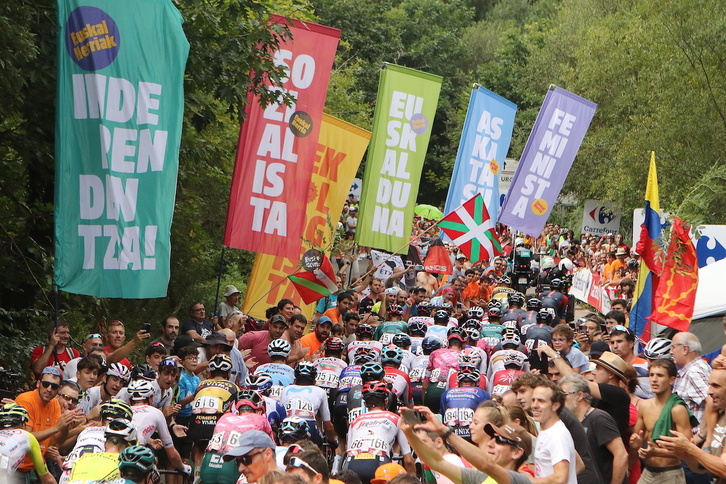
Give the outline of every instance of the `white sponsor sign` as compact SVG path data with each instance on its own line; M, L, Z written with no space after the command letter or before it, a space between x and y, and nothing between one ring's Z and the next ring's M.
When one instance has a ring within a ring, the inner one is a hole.
M371 256L374 266L379 266L375 272L373 277L385 281L392 276L394 269L398 267L403 268L404 266L401 257L397 255L392 257L387 253L375 250L371 250Z
M620 229L621 214L618 208L610 204L596 200L585 200L581 232L599 236L603 236L609 233L617 233Z

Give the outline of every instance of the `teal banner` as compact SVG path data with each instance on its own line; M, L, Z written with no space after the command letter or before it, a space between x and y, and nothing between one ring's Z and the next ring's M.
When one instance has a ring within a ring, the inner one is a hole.
M55 235L55 284L64 291L100 297L139 298L165 297L170 274L170 232L175 199L183 109L183 78L189 47L182 29L182 16L169 0L88 1L58 0L58 70L56 138Z

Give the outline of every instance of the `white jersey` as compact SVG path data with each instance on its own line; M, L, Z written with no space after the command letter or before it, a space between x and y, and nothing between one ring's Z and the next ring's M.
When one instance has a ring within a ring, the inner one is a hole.
M32 459L42 462L43 459L38 441L31 433L24 430L15 428L17 429L4 429L0 430L0 481L4 482L8 475L14 475L16 471L27 455ZM9 482L16 482L12 480Z
M425 337L430 337L432 336L438 338L442 343L442 347L448 347L448 339L447 337L449 328L453 326L449 325L445 326L434 325L429 328L427 332Z
M78 436L75 445L64 461L63 469L71 469L77 460L83 455L87 453L100 453L105 451L105 425L85 428Z
M402 361L399 368L403 371L409 374L413 363L416 357L411 351L403 349L403 356Z
M322 388L328 388L337 389L340 375L347 366L347 363L342 359L334 357L322 357L315 360L314 365L317 370L315 385Z
M422 382L425 375L426 371L429 361L429 355L419 355L421 356L416 356L412 363L411 368L409 374L410 382L415 383Z
M162 390L159 386L156 380L151 383L154 391L151 401L151 405L157 409L161 409L171 404L173 395L173 389ZM123 400L131 405L133 403L130 399L127 388L127 387L121 389L117 395L113 398L118 398Z
M81 408L84 412L86 414L90 413L93 408L98 405L102 403L101 390L101 386L96 386L87 390L82 398L79 403L78 408Z
M139 445L146 445L151 436L154 432L158 432L159 436L162 441L164 448L172 447L173 443L168 429L166 420L162 412L158 409L149 405L137 405L131 407L133 414L132 423L137 431L138 441Z
M354 456L363 453L368 453L378 457L392 457L392 450L394 443L398 442L402 456L411 452L408 442L399 425L400 416L391 412L381 410L368 412L357 417L350 425L347 440L346 454Z
M319 413L324 423L331 420L327 394L323 389L313 385L291 385L283 390L280 401L285 408L288 416L296 416L308 420L315 420Z

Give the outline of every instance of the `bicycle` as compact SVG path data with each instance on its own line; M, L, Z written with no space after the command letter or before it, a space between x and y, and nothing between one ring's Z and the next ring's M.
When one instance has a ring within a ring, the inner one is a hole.
M165 470L159 469L158 471L160 475L161 479L161 483L166 483L167 481L166 476L182 476L181 484L193 484L194 479L193 472L190 476L180 471L174 470Z

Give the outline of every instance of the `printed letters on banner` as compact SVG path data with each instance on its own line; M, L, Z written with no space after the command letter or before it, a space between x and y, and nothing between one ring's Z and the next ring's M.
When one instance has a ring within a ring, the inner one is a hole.
M371 134L370 132L331 116L324 114L314 162L313 174L310 185L313 196L308 200L306 209L304 238L320 246L327 246L331 240L331 227L328 221L335 223L347 197L348 191L367 147ZM244 302L244 312L255 317L264 318L265 310L284 298L290 299L303 308L304 314L312 314L313 308L306 305L287 276L298 271L301 258L307 247L301 247L294 258L287 258L261 254L257 254L249 280ZM332 255L333 264L340 253Z
M524 150L516 173L497 221L532 236L539 236L555 203L596 110L597 105L560 88L553 86L547 94Z
M386 64L381 72L373 128L373 136L367 160L356 235L356 240L360 245L382 249L391 252L407 252L420 178L428 145L442 81L441 77L394 65Z
M496 94L476 84L472 91L448 193L444 213L451 212L478 193L482 194L485 205L495 220L499 209L499 190L500 174L510 145L516 111L516 105Z
M175 198L183 108L183 78L189 47L182 29L182 17L171 1L138 0L131 9L125 2L58 0L58 89L56 131L55 252L54 280L61 290L100 297L143 298L162 297L166 295L170 272L170 234Z
M281 88L295 95L296 103L290 107L278 103L262 108L253 92L249 94L245 120L242 126L230 196L224 243L230 247L279 256L290 256L299 253L305 228L305 202L315 195L310 192L310 184L325 100L330 74L340 34L340 30L295 20L290 27L293 38L282 42L275 56L275 63L287 69L287 78ZM276 23L287 23L283 17L274 16Z

